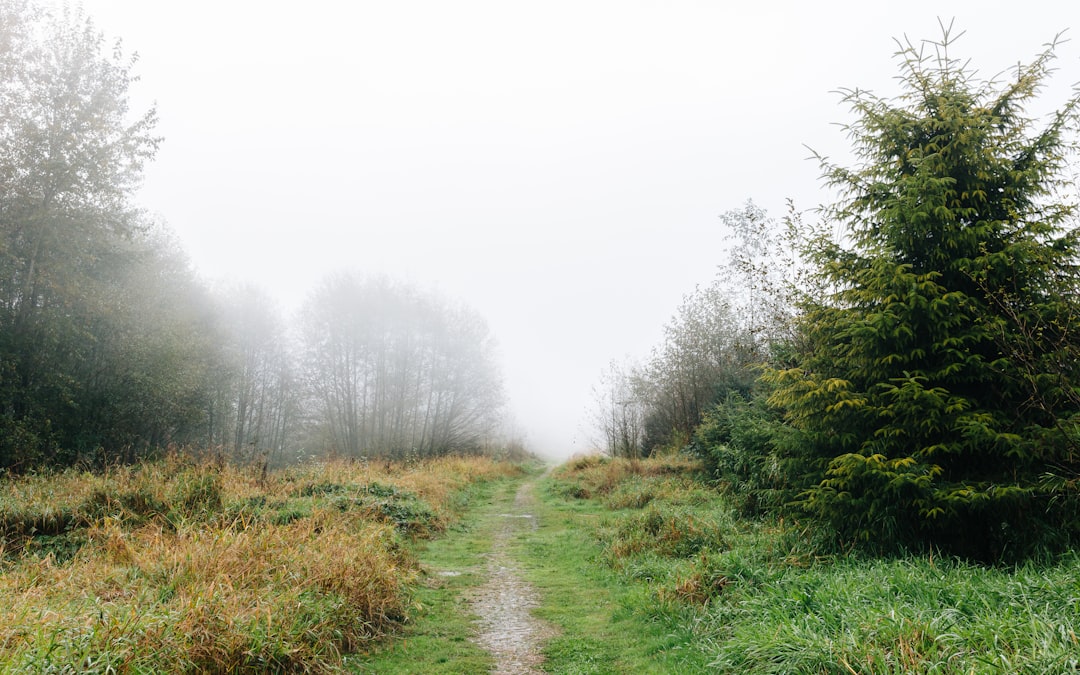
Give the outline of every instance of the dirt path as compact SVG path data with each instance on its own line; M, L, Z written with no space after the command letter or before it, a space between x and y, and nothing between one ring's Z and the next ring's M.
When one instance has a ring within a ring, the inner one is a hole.
M496 514L500 521L496 527L491 551L487 554L487 581L475 590L471 599L473 611L479 616L480 633L474 640L492 654L497 662L493 673L500 675L524 675L542 672L539 667L543 660L541 652L544 641L555 634L553 629L531 615L531 610L539 604L539 597L535 589L523 579L518 568L508 552L512 540L519 531L538 528L533 490L535 483L535 478L521 485L508 512Z

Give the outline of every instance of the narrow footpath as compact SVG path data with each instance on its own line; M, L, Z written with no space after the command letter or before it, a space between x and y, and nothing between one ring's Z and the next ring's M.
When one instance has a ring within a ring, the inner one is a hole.
M419 553L423 575L415 597L415 611L402 635L384 647L348 662L348 670L357 673L387 675L456 675L488 672L503 675L530 675L545 672L543 650L548 641L559 634L553 626L531 615L543 600L535 587L526 580L521 555L521 538L535 536L540 526L539 503L535 493L538 482L548 474L533 470L528 476L495 484L473 496L462 521L445 534L421 545Z
M353 673L385 675L443 675L567 673L616 674L704 672L711 655L697 646L693 629L662 620L646 606L655 604L637 585L627 584L624 576L597 562L602 553L595 536L595 527L610 510L597 500L563 498L551 488L550 476L534 469L529 475L488 485L472 495L461 520L437 539L423 543L418 551L424 575L415 590L415 609L400 636L382 647L348 662Z
M519 567L509 555L507 550L512 539L524 529L535 531L539 525L533 492L536 478L522 484L515 494L511 508L494 516L500 520L493 537L491 550L487 555L487 580L474 591L470 600L474 612L479 618L480 634L474 639L478 644L491 653L495 660L494 673L498 675L530 675L543 672L538 668L544 659L541 652L544 642L554 634L554 629L532 616L531 610L539 605L540 599L534 587L523 579Z

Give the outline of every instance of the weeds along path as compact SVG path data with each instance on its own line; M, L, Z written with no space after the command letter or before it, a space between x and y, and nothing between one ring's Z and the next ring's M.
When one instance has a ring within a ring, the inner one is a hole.
M537 479L533 478L520 485L508 510L494 515L498 522L493 535L491 550L487 555L487 580L474 590L471 599L473 610L479 618L480 633L475 639L478 644L491 653L495 661L494 673L501 675L522 675L542 672L539 667L543 660L541 652L544 642L554 634L553 629L532 615L532 610L540 604L540 597L535 588L522 577L521 571L509 552L512 540L524 530L536 530L539 526L535 497L532 493Z
M598 675L707 672L711 652L698 646L693 623L683 627L659 614L655 596L603 563L596 529L612 512L602 501L570 496L565 479L550 471L541 476L535 467L528 475L486 483L473 491L461 519L442 536L421 544L418 552L424 576L415 590L415 609L399 637L349 663L354 673L385 675L461 675L465 673L591 673Z
M355 673L386 675L459 675L467 673L531 674L543 672L543 650L557 632L531 613L543 601L535 586L524 578L531 564L525 543L541 530L537 482L541 477L538 467L531 467L526 475L483 483L470 492L462 518L440 537L419 543L417 551L423 572L421 583L415 589L414 610L401 635L366 654L349 658L348 669Z

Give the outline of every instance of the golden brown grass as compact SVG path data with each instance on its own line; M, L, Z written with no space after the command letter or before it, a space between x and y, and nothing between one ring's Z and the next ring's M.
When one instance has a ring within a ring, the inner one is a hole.
M454 517L456 497L467 484L510 474L518 468L483 458L447 458L412 464L334 462L290 469L264 479L238 468L194 462L179 456L98 475L73 472L4 480L0 494L0 671L64 669L129 672L321 672L338 670L342 653L356 650L395 627L410 611L409 585L416 579L417 565L401 537L439 531Z
M577 493L572 495L579 498L589 498L608 495L634 477L650 478L664 476L679 478L688 476L701 468L701 461L678 455L664 456L640 459L611 458L601 455L587 455L570 461L560 466L555 473L556 478L571 481Z

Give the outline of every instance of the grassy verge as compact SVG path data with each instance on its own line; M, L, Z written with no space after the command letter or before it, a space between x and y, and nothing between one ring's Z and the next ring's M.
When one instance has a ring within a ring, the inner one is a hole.
M608 508L596 501L565 497L566 482L550 478L542 480L536 489L539 528L521 534L511 551L522 562L525 576L540 592L543 604L534 614L559 628L559 634L550 640L544 651L546 657L545 670L555 673L668 673L701 672L708 662L710 656L698 647L693 628L671 616L661 620L639 609L650 604L650 590L646 585L628 582L627 576L604 563L604 550L596 535L608 516Z
M625 584L627 589L608 594L618 602L608 617L596 610L597 626L572 624L573 616L554 619L600 637L583 645L571 639L550 646L553 672L644 672L833 673L1063 673L1080 671L1080 554L1008 569L987 568L952 559L817 557L801 533L780 523L740 521L723 497L695 477L695 466L674 460L627 462L591 458L567 464L555 477L547 494L567 500L550 504L570 524L563 540L575 543L550 546L545 553L552 556L579 555L583 578L597 579L601 587ZM626 670L617 659L628 659L624 650L652 660L649 667L636 663ZM566 603L587 589L571 590L562 595ZM546 574L558 579L560 573L536 570L540 584ZM576 527L591 522L587 536ZM560 549L578 549L578 554L559 553ZM554 607L547 610L554 618L562 611Z
M483 582L486 562L484 556L491 548L494 528L498 522L496 514L505 511L521 481L513 479L479 484L468 492L469 507L460 520L451 526L443 536L429 541L416 542L415 550L420 563L421 576L415 590L415 610L395 641L376 646L367 656L352 662L352 669L358 673L403 674L425 673L434 675L488 672L493 664L490 654L471 641L476 629L468 598L469 590Z
M414 610L411 588L420 571L408 543L440 532L453 522L470 487L518 472L516 467L482 458L451 458L406 464L331 463L292 469L264 478L235 468L199 463L180 456L98 475L74 472L3 480L0 484L0 672L49 672L67 669L83 672L267 672L340 670L344 654L365 648L403 623Z
M607 511L601 504L578 500L568 501L556 490L554 481L542 480L535 490L538 529L521 531L511 544L510 555L518 561L527 579L540 591L543 604L535 613L561 630L547 645L545 670L557 673L663 673L700 671L706 665L708 654L693 647L694 632L680 627L676 621L658 622L633 610L647 601L647 588L626 583L623 576L600 563L603 553L595 538L596 520ZM493 664L489 656L469 640L477 631L467 599L471 589L482 582L486 563L483 554L490 550L494 528L501 522L498 514L507 512L520 482L516 480L484 486L469 513L443 537L418 544L418 555L426 574L415 597L422 606L396 642L379 649L354 667L357 672L388 673L487 673Z

